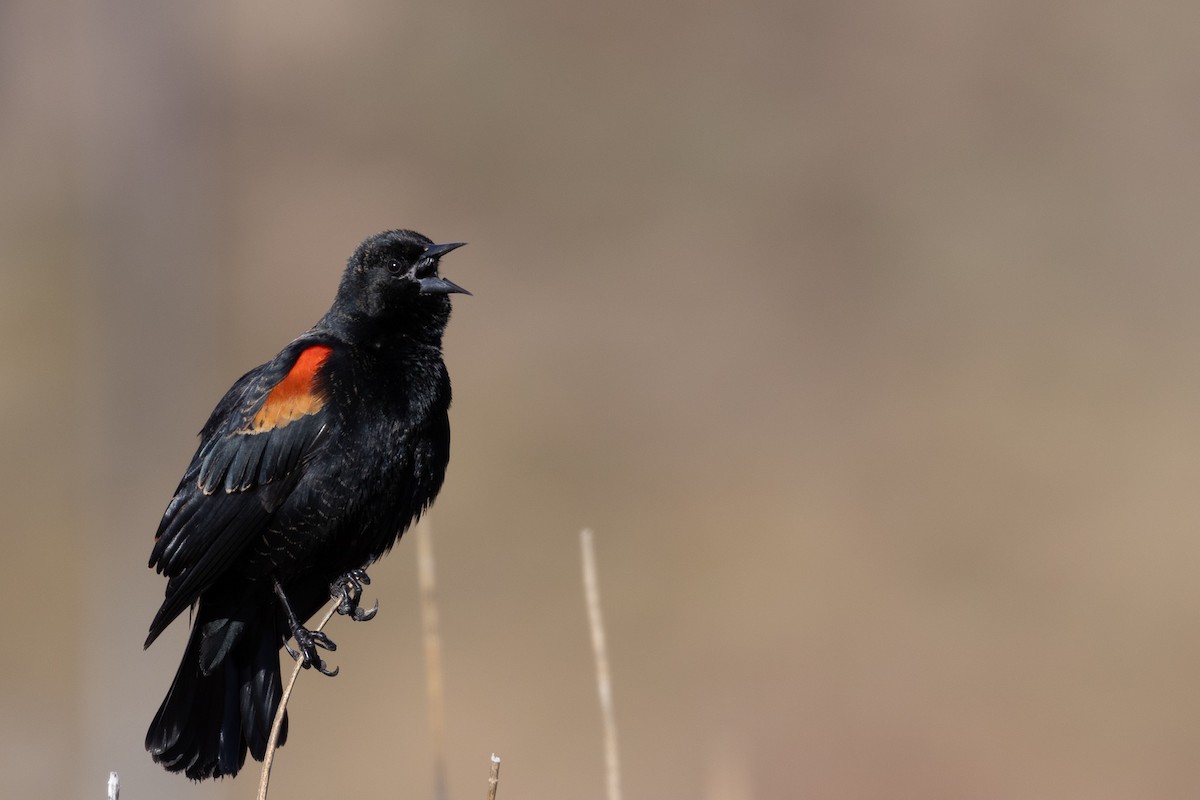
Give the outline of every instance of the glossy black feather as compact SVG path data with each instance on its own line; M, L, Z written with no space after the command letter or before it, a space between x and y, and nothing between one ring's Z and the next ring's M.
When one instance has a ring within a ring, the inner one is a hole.
M197 609L184 660L147 736L146 747L163 767L198 779L236 774L248 753L261 760L280 692L278 653L288 631L273 589L276 580L303 621L329 600L329 584L345 572L371 563L389 549L440 490L449 454L449 381L441 355L441 338L451 310L447 293L459 288L437 276L437 255L422 258L431 241L410 231L393 231L367 239L351 257L332 308L311 330L287 346L275 359L243 375L223 397L201 431L200 444L160 524L149 564L168 578L164 600L150 626L147 646L190 605Z
M300 457L318 446L325 424L325 410L262 433L247 433L247 428L272 389L285 377L305 348L327 345L321 337L307 336L293 342L271 362L243 376L225 396L205 428L207 433L161 522L148 565L171 578L162 606L151 625L146 647L252 544L299 476L293 471Z

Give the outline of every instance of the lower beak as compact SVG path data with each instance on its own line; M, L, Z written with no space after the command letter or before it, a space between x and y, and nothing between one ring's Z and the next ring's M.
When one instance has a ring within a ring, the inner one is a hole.
M419 280L419 290L421 294L442 294L459 293L470 295L472 293L447 279L437 276L431 276Z

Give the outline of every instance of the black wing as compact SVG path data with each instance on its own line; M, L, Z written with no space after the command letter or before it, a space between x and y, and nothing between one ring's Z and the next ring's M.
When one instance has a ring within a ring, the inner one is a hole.
M304 336L287 347L274 360L242 376L219 403L201 432L201 443L160 523L149 565L169 578L163 603L152 622L146 647L256 540L299 481L305 461L319 445L326 429L326 393L322 368L333 349L333 343Z

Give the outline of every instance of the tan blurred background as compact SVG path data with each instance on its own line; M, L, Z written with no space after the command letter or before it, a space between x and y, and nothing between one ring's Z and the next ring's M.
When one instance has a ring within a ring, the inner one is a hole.
M0 672L0 777L5 797L101 797L109 769L121 772L125 798L253 797L257 774L197 786L153 766L140 743L183 649L182 623L146 653L140 645L164 585L145 565L153 532L207 413L229 383L315 321L331 300L345 258L365 235L400 225L469 244L443 267L476 296L458 300L446 347L455 387L453 463L433 516L442 606L451 798L483 796L490 752L504 758L500 798L602 798L601 736L578 565L578 529L596 528L628 798L1180 798L1200 795L1200 503L1200 323L1194 310L1200 293L1200 5L1168 2L646 2L156 3L140 0L51 3L11 0L0 6L0 465L4 627ZM370 626L333 622L338 679L302 675L272 797L432 797L413 544L407 540L371 572L382 612Z

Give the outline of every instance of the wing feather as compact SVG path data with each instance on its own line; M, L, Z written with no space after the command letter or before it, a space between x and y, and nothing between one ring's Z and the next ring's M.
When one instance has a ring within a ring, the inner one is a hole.
M164 601L152 623L147 645L236 561L237 557L262 535L275 511L285 502L301 476L305 459L319 447L327 426L325 385L321 370L332 351L332 344L301 338L284 350L277 358L242 377L223 398L201 432L202 442L161 521L149 564L169 577Z

